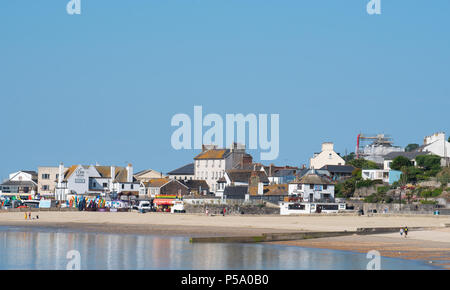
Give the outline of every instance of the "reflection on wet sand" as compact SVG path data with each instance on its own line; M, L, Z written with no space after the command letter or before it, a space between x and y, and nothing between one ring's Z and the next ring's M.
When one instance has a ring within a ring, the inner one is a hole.
M0 229L0 269L65 269L68 262L67 251L76 250L81 253L81 269L104 269L108 270L125 269L226 269L262 269L365 269L367 264L365 255L356 253L264 244L190 244L188 238L164 236L132 235L74 232L56 232L52 229L35 229L25 232L18 229L5 227ZM407 262L395 259L383 259L383 266L387 269L426 269L432 267L418 262Z

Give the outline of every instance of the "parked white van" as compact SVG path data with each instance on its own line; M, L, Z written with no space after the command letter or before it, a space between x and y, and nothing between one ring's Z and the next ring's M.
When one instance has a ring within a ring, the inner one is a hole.
M184 213L186 212L184 206L184 202L182 201L174 201L173 205L171 209L171 213Z

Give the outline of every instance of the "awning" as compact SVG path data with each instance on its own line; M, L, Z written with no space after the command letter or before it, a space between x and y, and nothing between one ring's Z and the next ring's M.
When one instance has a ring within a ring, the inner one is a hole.
M175 200L176 199L155 199L154 202L155 205L173 205L173 204Z

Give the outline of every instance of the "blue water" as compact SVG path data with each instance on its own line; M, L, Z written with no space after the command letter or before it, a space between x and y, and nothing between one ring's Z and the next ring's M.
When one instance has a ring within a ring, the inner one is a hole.
M65 269L72 257L67 258L67 253L72 250L80 252L80 267L84 270L150 270L154 269L163 270L311 270L339 269L337 270L362 270L366 269L369 259L363 254L341 251L305 248L264 244L190 244L188 237L157 236L75 232L67 230L58 230L47 228L28 228L4 227L0 226L0 269L56 269ZM423 262L381 257L381 269L385 270L406 269L438 269Z

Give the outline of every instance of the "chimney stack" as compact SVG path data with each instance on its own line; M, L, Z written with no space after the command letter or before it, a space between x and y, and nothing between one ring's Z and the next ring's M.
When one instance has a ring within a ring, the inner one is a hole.
M126 167L127 173L127 182L130 183L133 181L133 169L132 164L128 164L127 169Z
M61 162L59 166L58 184L58 188L61 188L62 186L64 171L64 164Z
M114 181L115 177L115 166L111 166L110 171L111 169L111 181Z

